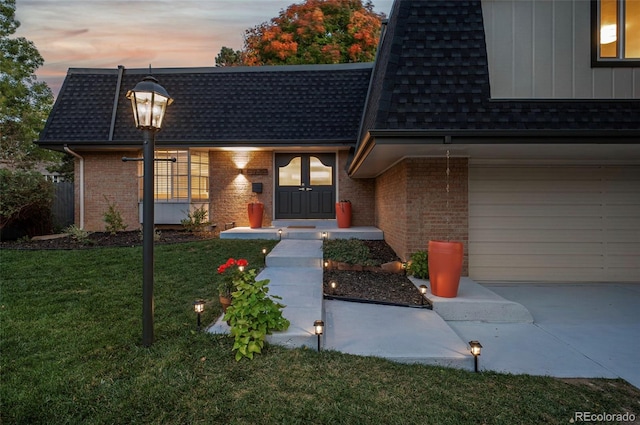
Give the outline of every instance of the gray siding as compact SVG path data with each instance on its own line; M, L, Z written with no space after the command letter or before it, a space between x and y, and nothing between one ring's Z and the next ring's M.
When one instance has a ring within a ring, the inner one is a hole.
M482 5L487 47L492 98L500 99L519 98L594 99L640 99L640 68L591 68L590 4L589 0L483 0Z

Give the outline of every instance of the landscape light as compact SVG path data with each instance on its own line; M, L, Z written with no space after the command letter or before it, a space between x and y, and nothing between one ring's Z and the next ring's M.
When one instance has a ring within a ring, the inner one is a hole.
M480 356L481 352L482 346L479 341L474 340L469 342L470 349L471 353L474 357L474 370L477 374L478 370L478 356Z
M314 323L314 328L316 336L317 334L318 346L318 351L321 351L321 336L323 335L324 331L324 322L321 320L316 320Z

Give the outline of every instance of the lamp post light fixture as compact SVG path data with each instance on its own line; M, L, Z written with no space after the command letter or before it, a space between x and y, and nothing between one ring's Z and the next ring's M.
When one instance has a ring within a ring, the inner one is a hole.
M321 336L323 335L324 331L324 322L321 320L316 320L314 323L314 329L315 333L317 336L317 340L318 352L322 351L321 350Z
M421 295L421 305L424 305L424 299L428 289L426 285L423 284L419 286L419 291Z
M205 302L204 300L197 300L193 302L194 310L197 314L197 330L200 331L201 329L201 314L204 310Z
M139 129L143 130L143 261L143 330L142 341L144 346L148 347L152 345L154 337L153 324L154 308L153 291L154 279L153 275L154 271L153 247L154 241L154 169L155 133L160 131L167 106L174 101L153 76L147 76L132 89L127 92L126 97L131 100L135 125Z
M477 374L478 370L478 356L480 356L481 352L482 346L479 341L474 340L469 342L470 349L471 353L474 357L474 370Z

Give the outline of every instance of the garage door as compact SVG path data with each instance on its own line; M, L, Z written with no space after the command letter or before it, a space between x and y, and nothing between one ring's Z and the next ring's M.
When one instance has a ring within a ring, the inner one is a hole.
M475 280L570 282L640 282L640 166L519 166L471 165L469 181L469 258L470 276Z

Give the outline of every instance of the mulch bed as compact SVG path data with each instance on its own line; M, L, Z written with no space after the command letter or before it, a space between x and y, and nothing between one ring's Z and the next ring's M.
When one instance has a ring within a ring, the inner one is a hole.
M422 306L421 295L413 283L403 274L383 272L339 270L324 270L323 281L324 293L329 298L348 299L414 306ZM379 264L400 260L388 244L384 241L372 240L364 242L370 250L370 258ZM332 289L330 285L331 281L336 281L336 290Z

